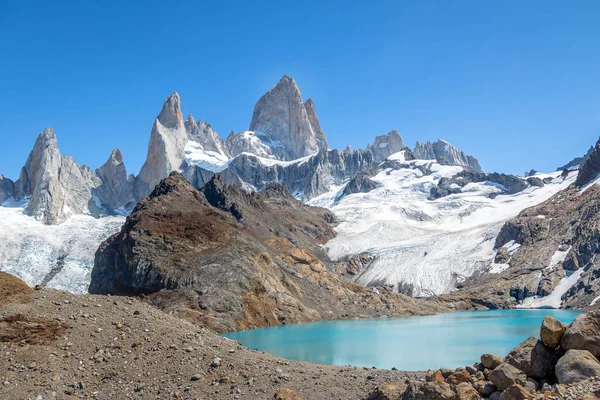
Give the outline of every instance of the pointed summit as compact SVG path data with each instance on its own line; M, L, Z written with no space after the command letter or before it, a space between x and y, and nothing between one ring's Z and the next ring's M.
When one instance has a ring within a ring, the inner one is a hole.
M301 94L294 79L285 74L275 86L259 99L255 106L249 131L254 131L263 143L271 148L274 155L278 158L284 160L292 160L317 153L320 149L328 147L326 139L318 121L314 107L314 103L310 101L303 103Z
M168 176L173 171L178 170L181 166L185 156L184 148L189 141L190 136L184 123L181 108L180 98L177 92L173 92L173 94L167 97L160 113L156 119L152 128L146 161L142 167L135 183L135 195L139 200L151 193L155 185Z
M180 99L179 95L176 91L166 98L161 111L158 117L159 122L164 126L168 128L175 128L182 127L184 123L182 114L181 110Z
M101 202L106 208L111 213L121 208L124 210L128 208L134 200L133 189L133 185L128 181L127 177L126 168L123 162L121 151L118 149L113 149L106 163L96 170L96 174L103 183L96 188L92 189L92 193L99 198Z

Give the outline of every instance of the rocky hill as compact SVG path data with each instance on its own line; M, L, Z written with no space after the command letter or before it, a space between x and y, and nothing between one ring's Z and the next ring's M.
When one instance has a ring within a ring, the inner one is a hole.
M164 310L187 317L217 331L224 331L288 323L347 317L397 316L438 312L448 307L439 307L435 302L421 303L403 295L368 289L342 279L330 271L319 259L320 245L335 235L331 226L334 216L330 211L305 205L297 200L282 185L271 185L262 192L249 194L222 182L217 175L198 192L180 173L173 173L158 185L150 196L140 202L128 217L120 232L109 238L97 251L89 292L99 294L144 295L145 300Z

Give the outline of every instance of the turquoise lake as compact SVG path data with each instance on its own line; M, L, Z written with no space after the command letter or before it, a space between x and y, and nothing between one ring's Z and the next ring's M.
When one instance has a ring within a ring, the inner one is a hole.
M566 324L570 323L580 313L576 311L544 309L532 310L502 310L455 312L431 316L385 319L349 320L296 324L229 333L222 335L240 342L247 347L257 349L289 359L307 361L324 364L387 368L395 367L401 370L425 370L433 368L454 368L478 362L482 353L491 353L504 356L515 346L530 336L538 336L543 317L550 315Z

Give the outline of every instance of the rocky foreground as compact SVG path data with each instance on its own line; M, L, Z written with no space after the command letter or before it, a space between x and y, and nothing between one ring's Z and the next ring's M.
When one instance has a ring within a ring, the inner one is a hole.
M105 399L274 399L277 393L283 399L363 399L381 383L424 378L425 373L329 366L287 360L243 347L237 342L218 336L211 331L161 311L135 298L98 295L79 296L50 289L33 290L10 276L0 272L0 399L61 399L82 398Z
M208 329L163 312L135 298L100 295L78 296L50 289L33 290L9 275L0 272L0 399L63 399L76 398L113 399L355 399L417 400L436 399L456 400L471 399L594 399L600 396L600 363L596 360L599 355L600 313L591 313L579 317L567 328L548 318L541 330L542 340L530 337L503 359L492 355L483 355L481 361L465 368L424 372L407 372L350 367L328 366L288 360L246 348L235 341L220 337Z

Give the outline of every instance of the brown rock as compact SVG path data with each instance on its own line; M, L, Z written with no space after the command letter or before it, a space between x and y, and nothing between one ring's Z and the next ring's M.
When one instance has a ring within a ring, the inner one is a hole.
M460 370L450 375L447 379L447 383L457 385L460 383L465 382L469 382L470 376L470 374L465 370Z
M516 347L506 356L505 361L522 371L528 376L538 379L551 379L554 375L554 366L558 360L558 354L554 349L547 346L535 337L530 337Z
M530 400L534 399L534 396L519 384L514 384L503 391L498 400Z
M483 397L488 397L497 390L496 386L490 382L482 382L482 383L479 388L478 391Z
M565 325L561 322L550 316L546 316L543 321L540 331L540 337L542 342L546 345L552 348L556 348L560 343L560 341L566 329Z
M409 385L403 397L403 400L454 400L455 395L456 395L449 384L442 382L427 382L423 383L414 383Z
M431 382L444 382L444 378L442 372L439 370L430 370L426 376L426 381Z
M405 382L393 382L379 385L375 391L366 399L369 400L396 400L401 399L406 390L408 386Z
M287 388L283 388L276 393L274 397L275 400L302 400L300 396L292 390Z
M489 354L483 354L481 357L481 362L484 366L484 367L492 370L494 369L501 364L501 363L505 361L500 357L495 355Z
M455 390L456 393L455 400L477 400L481 399L480 394L468 383L462 383L456 385Z

